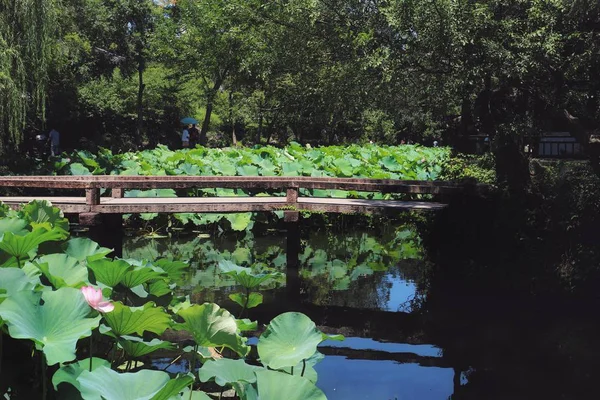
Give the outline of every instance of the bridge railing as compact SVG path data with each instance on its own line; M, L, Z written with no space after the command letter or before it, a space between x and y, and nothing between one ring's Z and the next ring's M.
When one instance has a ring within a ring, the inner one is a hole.
M197 188L224 188L265 190L270 189L286 190L288 203L295 203L299 196L299 189L345 190L352 191L389 193L430 194L454 194L463 190L465 186L460 183L444 181L398 180L386 179L311 177L277 177L203 176L133 176L99 175L97 176L6 176L0 178L0 187L64 189L83 189L86 193L86 204L91 205L100 204L100 189L111 189L111 195L115 198L124 197L124 190L139 189L174 189Z

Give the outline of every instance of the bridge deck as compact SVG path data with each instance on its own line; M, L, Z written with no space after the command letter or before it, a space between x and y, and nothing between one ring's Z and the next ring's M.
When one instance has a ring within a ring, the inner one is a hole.
M237 212L286 210L349 213L383 213L388 211L415 210L438 210L444 208L445 204L436 202L380 200L303 197L297 198L297 204L291 205L286 197L189 197L167 198L121 198L101 197L98 205L87 205L85 197L31 197L15 196L13 197L0 197L0 201L12 207L34 200L48 200L66 213L113 213L117 214L132 213L186 213L190 212L199 213L215 212L222 213Z

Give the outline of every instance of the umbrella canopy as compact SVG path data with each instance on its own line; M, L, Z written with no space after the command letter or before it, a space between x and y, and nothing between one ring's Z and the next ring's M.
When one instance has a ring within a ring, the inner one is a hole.
M182 119L181 118L181 123L186 124L198 124L198 121L195 119L191 117L186 117Z

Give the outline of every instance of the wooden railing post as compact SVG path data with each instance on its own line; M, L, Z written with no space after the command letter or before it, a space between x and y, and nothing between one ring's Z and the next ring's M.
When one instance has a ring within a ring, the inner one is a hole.
M100 203L100 189L98 188L87 188L86 191L86 204L91 206L92 205L99 205Z
M293 210L288 210L284 212L284 221L289 222L294 222L298 221L299 217L299 212L297 211L298 207L298 202L299 186L292 186L287 188L286 192L287 200L287 205L293 207Z
M124 189L122 188L112 188L111 191L111 196L114 198L123 198L124 196Z

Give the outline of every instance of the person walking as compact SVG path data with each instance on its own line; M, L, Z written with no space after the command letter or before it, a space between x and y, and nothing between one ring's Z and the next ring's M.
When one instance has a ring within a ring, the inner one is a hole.
M187 124L189 125L183 130L181 138L182 142L182 148L189 148L190 142L190 134L189 130L190 130L192 125L191 124Z
M190 139L190 147L195 147L196 144L198 144L199 138L199 131L195 124L192 124L191 128L189 129Z
M49 133L48 138L48 142L50 143L51 151L51 156L58 156L60 153L60 134L56 129L52 129Z

